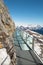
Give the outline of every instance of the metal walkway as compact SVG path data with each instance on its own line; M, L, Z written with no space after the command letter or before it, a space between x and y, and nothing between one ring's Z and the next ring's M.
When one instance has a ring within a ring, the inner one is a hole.
M15 33L14 31L14 37L13 35L14 39L14 45L16 50L17 60L17 65L43 65L41 61L39 59L34 52L26 42L25 42L20 34L20 31L16 29Z

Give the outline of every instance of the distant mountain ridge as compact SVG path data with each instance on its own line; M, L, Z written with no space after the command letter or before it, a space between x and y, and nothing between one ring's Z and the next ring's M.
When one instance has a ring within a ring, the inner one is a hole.
M29 29L33 31L37 32L43 35L43 26L37 25L29 25L26 27L22 26L18 27L23 30L25 30Z

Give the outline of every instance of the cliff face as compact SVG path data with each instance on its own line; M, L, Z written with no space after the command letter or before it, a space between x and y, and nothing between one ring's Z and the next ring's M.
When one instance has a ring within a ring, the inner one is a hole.
M0 0L0 22L1 20L0 25L2 22L3 26L3 29L4 27L7 31L5 32L8 32L11 36L13 31L14 31L15 27L15 25L12 20L9 14L8 10L5 6L3 2Z
M1 49L5 48L7 53L10 57L11 63L10 61L10 65L15 65L16 61L16 55L14 47L14 43L13 45L14 41L13 43L13 36L12 38L13 33L15 30L15 25L10 16L7 8L4 4L3 0L0 0L0 47Z

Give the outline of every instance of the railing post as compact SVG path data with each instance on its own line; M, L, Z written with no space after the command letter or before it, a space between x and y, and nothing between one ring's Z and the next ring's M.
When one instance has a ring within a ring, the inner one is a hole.
M27 42L27 32L26 34L26 44Z
M34 36L33 39L32 44L32 48L34 51Z

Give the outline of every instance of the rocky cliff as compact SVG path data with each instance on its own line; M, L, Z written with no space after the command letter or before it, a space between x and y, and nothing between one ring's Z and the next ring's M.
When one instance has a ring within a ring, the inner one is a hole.
M6 53L9 55L10 59L10 64L9 65L15 65L16 63L16 52L14 46L13 42L14 43L13 41L13 36L12 38L13 33L15 30L15 25L10 16L8 10L3 1L4 0L0 0L0 50L5 48L6 49ZM1 57L0 59L1 61ZM5 64L7 65L9 64ZM3 50L3 52L4 52L4 51ZM2 58L2 60L3 60L3 59ZM4 65L4 64L3 63L3 65Z

